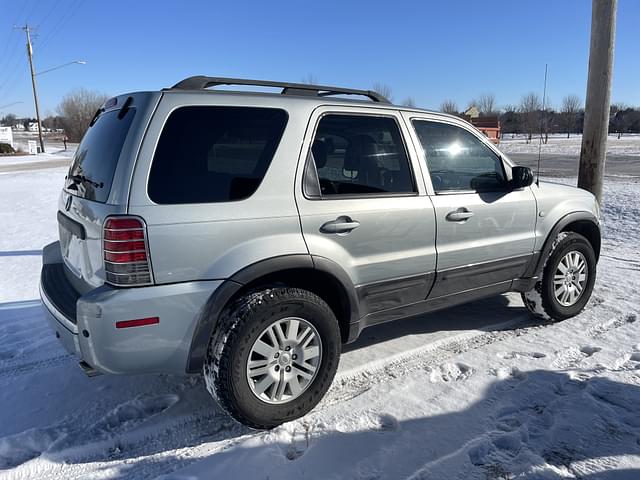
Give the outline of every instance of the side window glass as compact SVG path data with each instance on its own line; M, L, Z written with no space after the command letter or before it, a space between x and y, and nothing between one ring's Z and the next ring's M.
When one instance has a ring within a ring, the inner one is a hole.
M325 115L320 121L312 146L311 152L317 173L321 196L326 197L338 195L364 194L412 193L416 192L405 147L397 123L393 118L358 115L335 115Z
M158 204L174 204L207 203L237 201L250 197L258 188L266 174L284 131L287 121L287 114L283 110L268 108L207 106L186 106L177 109L171 113L162 131L151 167L148 186L149 197Z
M425 154L426 160L433 186L436 192L461 191L500 191L506 189L507 183L501 158L480 140L465 129L456 126L443 123L420 120L412 120L413 124Z

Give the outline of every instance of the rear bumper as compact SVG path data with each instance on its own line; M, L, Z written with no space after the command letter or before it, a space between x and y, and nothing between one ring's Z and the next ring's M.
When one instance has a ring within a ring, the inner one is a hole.
M115 288L105 285L80 295L66 278L57 242L46 247L43 253L43 266L40 288L41 297L50 324L65 348L79 357L100 372L115 374L160 373L185 374L189 352L194 330L205 303L223 281L207 281L134 288ZM159 316L159 324L128 328L116 328L116 322L138 319Z

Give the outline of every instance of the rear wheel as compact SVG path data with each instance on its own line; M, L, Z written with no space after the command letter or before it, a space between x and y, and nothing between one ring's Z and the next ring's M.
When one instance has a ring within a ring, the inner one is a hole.
M577 315L586 305L591 295L595 281L596 273L596 258L593 248L588 240L583 236L574 232L561 232L556 238L545 263L540 281L536 283L535 288L522 294L522 298L526 307L536 316L548 320L563 320Z
M330 307L318 296L305 290L294 288L273 288L247 294L234 302L223 312L209 347L204 368L204 375L207 388L229 414L242 423L255 428L270 428L302 416L311 410L321 399L328 389L337 369L341 346L340 333L338 323Z

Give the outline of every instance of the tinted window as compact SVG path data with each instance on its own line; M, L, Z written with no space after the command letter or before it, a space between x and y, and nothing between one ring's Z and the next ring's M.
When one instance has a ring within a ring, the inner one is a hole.
M130 108L122 119L118 118L118 111L113 111L101 114L93 125L88 129L77 150L71 165L67 179L66 188L72 193L87 199L105 203L108 197L119 157L126 137L135 113L135 109Z
M410 193L415 191L410 168L406 152L397 123L394 118L350 115L326 115L320 120L312 148L312 154L317 173L321 195L326 196L346 194Z
M414 120L413 124L425 153L427 164L435 192L458 191L484 191L501 190L505 188L507 184L501 158L479 139L465 129L452 125L441 123L418 120Z
M287 115L283 110L261 108L193 106L179 108L170 115L160 137L151 168L148 189L149 196L155 203L168 204L223 202L244 199L252 195L258 188L271 162L287 122Z

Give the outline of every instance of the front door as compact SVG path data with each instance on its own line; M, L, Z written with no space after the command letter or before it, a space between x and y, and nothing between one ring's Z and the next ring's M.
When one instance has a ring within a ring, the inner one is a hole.
M415 152L408 149L406 127L398 113L374 108L341 109L339 113L327 106L314 112L303 150L305 158L304 172L296 190L296 196L304 238L310 253L316 258L323 258L336 263L346 272L358 292L361 316L425 299L433 280L435 268L435 218L432 204L426 193Z
M514 190L510 186L510 166L475 132L462 124L447 123L433 119L410 116L409 120L414 129L415 138L422 147L433 191L432 200L435 208L437 229L437 278L430 298L491 286L508 290L511 280L522 276L533 254L535 235L536 208L535 199L529 187Z

